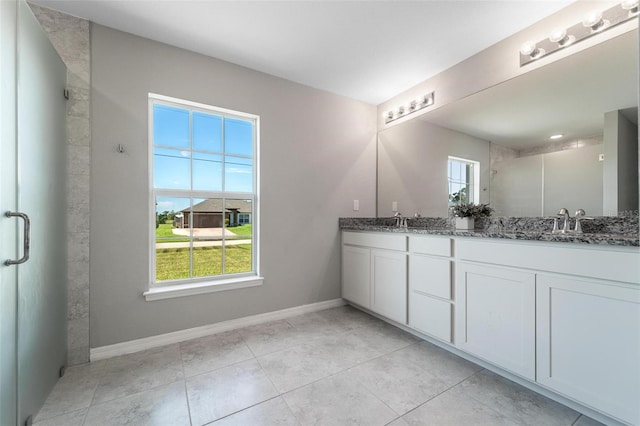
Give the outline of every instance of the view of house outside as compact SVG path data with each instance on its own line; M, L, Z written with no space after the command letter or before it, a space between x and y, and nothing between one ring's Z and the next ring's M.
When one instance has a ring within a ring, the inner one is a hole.
M254 211L254 175L255 127L252 121L154 102L153 107L154 193L155 205L155 281L180 280L252 272L254 268L253 236Z

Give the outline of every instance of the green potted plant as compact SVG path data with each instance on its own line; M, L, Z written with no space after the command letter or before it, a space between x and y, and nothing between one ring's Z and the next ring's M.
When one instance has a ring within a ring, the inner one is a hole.
M475 225L475 219L478 218L487 217L491 216L493 209L487 204L462 203L453 205L450 209L451 213L455 218L455 227L459 230L473 230Z

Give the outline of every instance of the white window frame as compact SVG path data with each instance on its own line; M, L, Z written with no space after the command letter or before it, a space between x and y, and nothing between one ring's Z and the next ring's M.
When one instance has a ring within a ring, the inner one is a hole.
M479 198L480 176L480 162L473 160L463 158L459 157L449 156L447 162L447 192L448 196L452 194L449 193L449 186L451 179L449 175L449 171L448 162L452 160L464 163L471 165L473 170L472 181L469 185L473 187L473 200L467 200L475 204L480 204Z
M149 288L143 295L147 301L186 296L225 290L262 285L263 279L259 273L260 269L259 236L259 157L260 116L231 110L157 94L148 93L148 144L149 154L148 159L149 181L149 248L150 252L149 273ZM154 151L153 128L153 107L157 104L222 116L226 118L236 118L244 120L251 120L254 124L253 193L239 192L155 189L154 184ZM156 210L156 197L177 197L209 199L213 198L226 199L251 199L253 204L252 225L252 271L247 273L227 274L157 282L155 278L156 268L155 262L156 254L155 222Z

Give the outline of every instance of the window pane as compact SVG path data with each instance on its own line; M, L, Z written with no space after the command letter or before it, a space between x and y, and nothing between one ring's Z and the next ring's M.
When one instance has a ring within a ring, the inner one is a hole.
M451 162L451 168L450 179L455 182L459 180L460 173L459 168L459 164L457 161L453 160Z
M222 157L221 155L193 152L193 189L197 190L222 191Z
M193 149L218 152L222 152L222 118L219 116L211 115L198 112L193 112Z
M189 151L183 151L171 149L154 148L154 188L177 189L190 189L191 184L190 179L190 155Z
M162 281L189 278L190 274L190 245L189 210L190 198L156 197L156 204L156 281Z
M225 191L242 192L253 192L253 160L245 158L226 156L225 159Z
M214 275L218 275L222 273L222 262L223 228L224 220L222 199L193 199L193 232L194 240L193 263L193 277L200 277Z
M228 231L225 243L225 259L224 263L225 267L225 273L229 274L247 272L252 272L252 238L253 204L251 200L239 200L229 199L225 201L225 209L229 217L229 224Z
M249 121L238 120L238 119L225 118L225 126L224 130L225 138L225 154L236 154L240 155L253 156L253 123Z
M160 145L189 148L190 144L189 111L177 108L156 104L153 108L153 136L155 145Z
M156 257L156 281L166 281L252 272L254 265L253 237L255 176L257 166L255 162L256 124L255 120L229 116L215 108L197 111L176 100L176 106L156 104L152 99L152 113L153 187L164 196L156 198L156 236L154 241ZM246 193L247 199L225 199L225 192ZM192 198L196 195L201 197L216 196L221 198Z

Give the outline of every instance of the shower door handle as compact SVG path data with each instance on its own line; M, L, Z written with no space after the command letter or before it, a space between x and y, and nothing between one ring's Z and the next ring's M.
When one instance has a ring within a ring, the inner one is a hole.
M29 259L30 249L30 220L27 214L18 212L10 212L9 211L5 212L5 217L18 217L24 220L23 245L23 255L21 259L15 260L5 260L4 264L8 266L12 265L16 265L24 263Z

